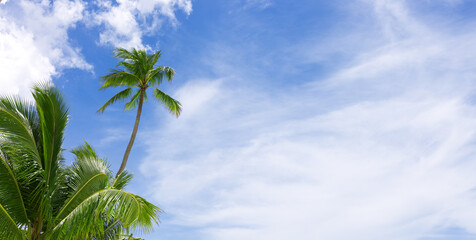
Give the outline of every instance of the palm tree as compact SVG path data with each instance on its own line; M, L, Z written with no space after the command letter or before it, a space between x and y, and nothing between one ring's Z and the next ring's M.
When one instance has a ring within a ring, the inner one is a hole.
M97 112L103 112L110 105L116 102L123 101L127 99L130 101L125 104L124 110L129 110L137 107L136 119L129 143L124 154L122 163L117 173L118 176L124 170L138 130L144 99L147 100L147 89L153 89L153 95L155 99L161 103L173 114L177 117L181 114L181 106L180 102L174 99L159 89L158 86L162 83L164 78L171 82L175 72L172 68L163 66L156 66L161 54L160 50L152 54L147 54L146 50L139 50L133 49L129 51L123 48L117 48L115 51L115 57L123 60L118 63L116 67L121 66L125 69L111 69L109 74L102 77L103 83L101 89L105 89L111 87L127 87L115 95L100 108Z
M132 177L126 171L114 178L105 160L101 159L87 143L73 151L75 158L71 167L64 166L62 142L68 119L68 110L59 91L51 86L43 85L33 87L34 104L15 97L0 97L0 239L18 240L87 239L103 239L107 234L112 235L122 229L135 229L146 232L152 228L154 222L158 222L158 214L161 210L141 197L123 190Z

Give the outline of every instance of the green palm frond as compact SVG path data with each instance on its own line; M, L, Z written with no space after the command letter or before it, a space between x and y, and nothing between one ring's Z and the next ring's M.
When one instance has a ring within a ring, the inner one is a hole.
M22 240L26 239L25 238L20 228L18 228L15 222L11 217L5 208L0 204L0 239Z
M98 233L94 233L96 234L92 237L92 240L118 240L118 237L121 233L125 229L123 224L117 219L113 217L110 218L104 217L104 230L102 234Z
M120 71L122 72L126 72L131 75L135 76L136 80L133 80L138 84L140 84L142 79L141 69L142 68L133 62L132 63L124 61L120 61L117 66L123 66L125 69L125 71ZM132 83L128 85L134 84L135 83L130 82ZM116 70L119 71L121 70ZM126 85L125 83L124 86Z
M42 158L38 149L38 142L37 138L39 134L39 129L35 129L33 126L38 124L38 116L35 108L30 104L18 98L12 97L2 97L0 100L0 136L3 142L8 142L17 146L23 150L33 158L37 162L43 166Z
M63 237L63 239L76 239L77 236L81 236L87 233L95 232L101 234L105 233L103 226L98 228L98 223L102 223L104 214L107 216L116 218L127 228L131 227L136 229L140 232L147 232L151 230L154 222L158 222L158 215L161 210L157 207L138 196L118 189L104 189L97 192L86 199L57 224L53 230L53 235L57 237Z
M154 97L161 103L173 114L177 117L180 115L181 111L181 106L180 102L174 99L160 90L156 88L154 88Z
M150 71L147 79L151 85L160 85L163 81L164 77L165 79L166 77L167 81L171 82L175 73L175 72L172 68L168 67L160 67Z
M122 173L117 176L114 180L112 185L109 187L116 189L123 190L131 180L133 177L133 175L128 173L127 171L123 171Z
M161 51L159 51L161 50L157 51L153 54L148 57L148 65L152 67L156 65L158 60L161 56Z
M64 130L68 121L68 111L63 98L59 91L55 88L51 86L35 86L33 89L33 96L35 100L39 118L41 132L40 139L41 137L43 167L45 171L45 178L47 186L52 187L47 191L50 193L52 192L57 171L60 163L62 148Z
M55 220L61 220L73 210L79 204L94 193L107 187L108 181L111 176L109 169L105 161L97 157L97 155L93 149L86 142L84 145L72 151L77 157L69 172L69 181L68 183L71 189L70 194L64 205L57 215Z
M138 105L140 100L140 96L141 90L139 89L132 97L130 101L129 102L125 104L124 109L126 111L130 110L134 108Z
M21 191L20 184L12 168L5 158L4 154L0 151L0 204L8 208L10 214L12 218L16 223L20 225L25 226L29 223L27 212Z
M100 158L99 157L93 148L85 141L84 144L70 151L75 155L76 159Z
M110 73L102 77L103 83L103 84L100 89L106 89L104 88L123 86L127 87L128 86L132 86L136 85L140 82L140 78L136 75L126 71L118 70L114 69L110 69L109 71ZM125 66L128 66L127 63L124 63Z
M132 89L133 88L128 88L120 92L115 95L104 104L97 112L104 112L107 107L112 104L116 102L119 102L124 100L131 95Z
M127 49L123 48L116 48L114 52L114 57L117 58L128 60L131 60L132 58L132 54Z
M168 81L171 82L175 73L174 69L173 69L169 67L163 67L163 72L165 73L165 77L166 76Z

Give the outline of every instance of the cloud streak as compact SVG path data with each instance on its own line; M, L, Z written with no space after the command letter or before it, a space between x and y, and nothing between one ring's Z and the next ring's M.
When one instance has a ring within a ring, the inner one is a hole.
M284 90L274 89L266 92L237 75L213 79L192 80L176 93L184 106L184 116L158 127L146 141L149 145L148 156L140 167L148 180L153 182L151 192L171 217L170 225L195 228L198 239L363 239L455 239L447 229L461 229L466 238L476 233L474 218L476 168L474 144L476 129L474 104L470 101L474 91L476 35L469 30L469 24L457 30L419 20L404 1L366 1L359 4L359 10L371 15L373 24L368 27L368 35L346 38L345 46L354 47L349 56L325 78ZM326 57L308 55L296 56L296 63L325 61ZM308 49L333 56L333 52L313 44L291 47ZM356 32L339 32L322 41L341 40L343 35L356 36Z

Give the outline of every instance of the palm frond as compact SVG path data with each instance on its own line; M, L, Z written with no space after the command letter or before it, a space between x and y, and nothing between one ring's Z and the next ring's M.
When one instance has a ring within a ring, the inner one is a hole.
M45 205L44 198L46 193L45 188L46 184L45 177L45 172L42 165L35 160L30 154L15 143L3 142L0 146L0 150L3 154L3 158L7 163L12 171L19 189L15 191L19 191L24 205L29 222L33 222L35 218L42 214ZM4 185L1 182L2 187L7 187L7 184L13 184L12 180L7 178L8 179L1 179L9 182ZM14 186L13 185L11 190L4 193L10 198L15 195L10 195ZM18 221L18 225L24 225L23 221ZM10 208L7 204L6 209ZM17 202L14 204L18 204L21 202Z
M175 73L175 72L172 68L168 67L159 67L149 71L147 77L149 84L149 85L156 86L160 85L163 81L164 77L165 78L170 82L171 82Z
M133 81L137 82L135 83L140 86L142 77L140 67L139 67L133 62L122 61L118 63L116 67L118 66L122 66L124 67L126 71L123 71L135 76L137 78ZM120 71L122 70L117 70Z
M168 109L170 113L174 114L177 118L180 114L182 109L181 110L181 106L180 102L174 99L160 90L156 88L154 88L154 97Z
M85 141L84 144L70 151L75 155L76 159L84 159L95 158L99 158L99 157L93 148Z
M43 165L40 154L38 150L38 145L39 143L37 138L40 130L33 127L38 125L38 116L36 110L33 105L14 97L2 97L0 100L0 137L3 142L9 142L16 145L32 156L39 164Z
M141 91L140 89L134 94L129 102L125 104L124 109L126 111L130 110L134 108L138 105L140 100L140 95Z
M20 184L12 168L5 158L4 154L0 151L0 204L7 208L9 213L12 218L17 224L25 226L29 223L27 212L21 191ZM23 184L26 182L22 182Z
M119 102L124 100L131 95L132 89L133 88L128 88L122 91L121 91L115 95L104 104L97 112L104 112L107 107L112 104L116 102Z
M69 174L69 185L71 189L69 196L61 210L60 210L56 216L56 220L62 219L81 203L82 201L98 191L106 188L111 174L106 162L98 157L94 150L93 150L87 142L84 145L73 150L73 152L76 156L76 160L70 169Z
M0 239L22 240L26 239L25 238L20 228L18 228L14 221L3 206L0 203Z
M149 56L148 57L148 64L152 69L155 66L158 60L161 56L161 51L159 51L161 50L157 51L153 54Z
M124 86L129 87L137 85L140 83L140 78L136 75L126 71L114 69L110 69L109 71L110 73L102 77L101 78L103 82L103 83L100 89L105 89L111 87L115 87ZM124 62L125 66L126 65L128 64Z
M116 48L114 51L114 56L115 58L119 58L123 59L128 60L132 59L132 55L131 52L124 48Z
M169 67L163 67L163 71L165 75L166 76L168 81L171 82L175 73L174 69L173 69Z
M47 186L53 187L58 167L60 167L60 163L62 148L64 130L68 121L68 111L63 98L59 91L51 86L46 85L42 86L35 86L33 89L33 96L35 100L40 123L41 135L40 135L42 147L42 159L45 172L45 179ZM54 189L49 189L50 193Z
M109 187L116 189L123 190L131 180L133 177L133 175L128 173L125 169L124 171L115 178L112 185Z
M118 189L105 189L97 192L86 199L59 222L53 230L56 237L63 237L63 239L75 239L79 236L92 232L102 234L104 233L104 228L97 225L103 221L102 217L104 216L113 217L117 219L127 228L131 227L143 232L147 232L151 230L154 222L158 223L158 214L162 211L157 207L138 196Z

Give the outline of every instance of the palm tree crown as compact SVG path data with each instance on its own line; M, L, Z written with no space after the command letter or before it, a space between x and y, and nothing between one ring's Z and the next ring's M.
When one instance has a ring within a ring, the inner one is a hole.
M68 118L68 110L59 91L51 86L44 85L35 87L33 91L34 105L16 97L0 97L0 239L18 240L87 239L108 239L108 236L115 236L123 229L137 228L144 231L150 230L154 222L158 221L157 217L160 209L138 196L122 190L132 177L126 171L114 178L105 160L101 159L87 143L73 151L75 158L72 166L66 167L63 163L63 137Z
M129 51L123 48L117 48L115 51L115 58L123 59L115 66L123 69L111 69L109 74L102 77L103 83L101 89L105 89L111 87L124 87L126 88L115 95L104 104L97 112L104 112L107 107L112 104L118 102L123 101L127 99L128 101L125 105L124 109L129 110L137 107L137 112L136 119L129 143L126 149L121 166L117 174L118 175L124 170L137 133L139 123L142 110L143 101L148 99L146 90L153 89L153 95L155 99L161 103L173 114L177 117L181 114L181 106L180 102L171 97L157 87L163 82L164 78L171 82L175 72L172 68L159 65L157 66L158 60L162 53L158 51L153 54L147 54L146 50L139 50L133 49Z

